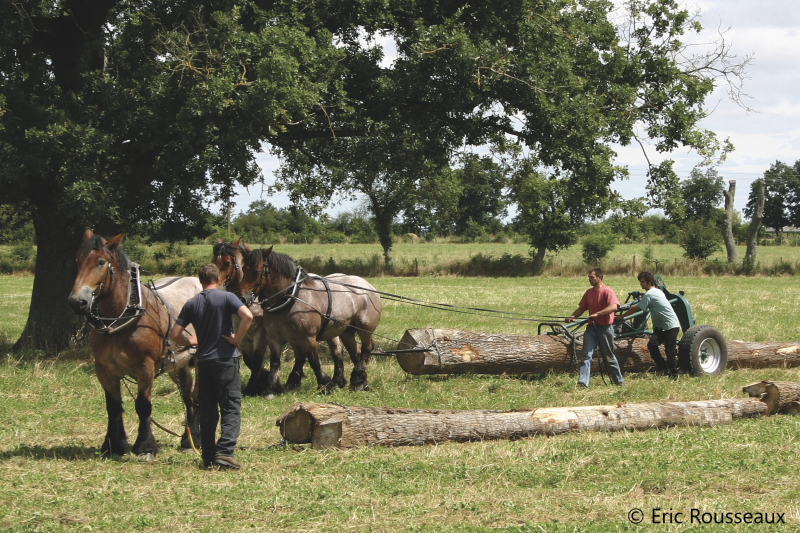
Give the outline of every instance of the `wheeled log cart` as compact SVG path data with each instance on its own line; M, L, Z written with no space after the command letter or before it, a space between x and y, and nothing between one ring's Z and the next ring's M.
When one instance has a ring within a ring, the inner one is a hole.
M728 354L727 344L721 331L714 326L695 324L691 308L682 290L677 294L669 293L661 276L655 276L657 288L664 293L676 314L681 325L682 337L678 343L678 360L681 370L694 376L705 375L718 375L724 372L727 364ZM647 328L650 315L649 309L628 316L622 321L615 323L615 341L628 338L648 338L654 332ZM542 334L542 328L549 328L548 335L557 335L562 334L576 339L583 336L586 331L579 331L588 323L588 319L582 319L570 324L552 323L540 323L537 333ZM645 293L633 291L628 293L625 303L620 306L616 314L622 314L636 304Z
M588 319L580 319L568 324L561 322L543 322L538 325L538 335L516 335L494 334L451 329L408 329L394 352L400 366L407 372L413 374L455 374L460 373L507 374L561 372L575 370ZM668 291L662 279L656 276L657 287L664 292L679 318L683 334L678 346L679 364L684 371L692 375L717 375L725 371L728 360L728 348L723 334L713 326L695 324L690 305L682 293L673 294ZM615 325L615 352L624 372L646 372L655 368L655 364L649 354L646 343L653 331L647 328L650 311L641 311L627 317ZM618 313L626 311L642 297L643 293L635 291L630 293ZM751 359L752 351L742 355L745 363ZM599 364L595 358L593 370L599 370Z

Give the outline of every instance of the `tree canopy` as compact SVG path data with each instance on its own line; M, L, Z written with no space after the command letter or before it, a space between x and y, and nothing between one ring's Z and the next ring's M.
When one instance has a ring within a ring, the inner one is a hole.
M516 142L530 150L549 174L566 180L564 201L575 210L603 204L617 175L611 143L629 144L640 130L663 152L682 145L705 149L710 138L697 127L715 79L737 73L725 50L692 58L681 37L700 26L675 0L633 0L620 12L607 0L490 0L474 3L417 0L320 2L249 0L136 1L19 0L0 4L0 204L29 206L39 249L30 314L23 339L34 348L63 349L75 325L63 298L71 282L72 258L84 225L106 234L148 225L153 235L182 240L204 231L211 200L230 197L234 182L246 185L261 177L253 155L266 144L284 160L283 184L299 202L325 204L334 191L382 191L370 197L379 229L405 206L422 181L440 172L464 146ZM393 40L398 56L387 65L378 38Z

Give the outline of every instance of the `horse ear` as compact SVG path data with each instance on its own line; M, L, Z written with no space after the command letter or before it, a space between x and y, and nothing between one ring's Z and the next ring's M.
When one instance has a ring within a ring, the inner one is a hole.
M271 255L273 248L273 246L269 246L271 247L267 249L262 249L262 255L264 259L266 259Z
M219 244L221 244L223 242L218 236L216 239L216 243Z
M86 227L82 238L82 243L84 243L88 240L94 235L92 230L90 228Z
M240 244L241 238L240 236L237 240L232 243L232 244L234 248L238 248Z
M244 251L248 253L252 251L250 247L245 243L243 241L242 246L244 250Z
M110 239L106 242L106 247L110 250L112 250L118 247L121 243L124 237L124 233L122 233Z

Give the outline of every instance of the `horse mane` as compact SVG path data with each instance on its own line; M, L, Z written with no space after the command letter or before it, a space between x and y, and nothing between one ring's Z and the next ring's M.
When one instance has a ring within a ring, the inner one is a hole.
M238 251L243 254L245 253L242 245L240 244L238 248L231 243L227 242L221 242L214 245L213 250L213 257L219 257L223 255L226 255L230 257L234 257L234 254Z
M273 251L269 254L268 263L268 267L277 273L291 279L296 277L298 266L296 262L286 254ZM245 263L246 267L252 270L260 270L263 266L263 255L262 250L258 249L248 253L245 258Z
M106 249L106 240L98 235L94 235L81 244L79 251L79 257L86 257L92 250L102 250ZM130 260L121 247L117 247L114 253L118 260L119 268L129 271L131 263Z

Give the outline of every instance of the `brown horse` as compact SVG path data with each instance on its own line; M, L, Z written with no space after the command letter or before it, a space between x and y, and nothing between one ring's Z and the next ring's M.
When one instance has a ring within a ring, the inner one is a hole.
M196 446L200 441L197 389L193 376L187 367L192 363L192 357L186 349L173 354L166 340L174 318L188 299L202 290L197 278L163 278L154 284L155 291L138 282L138 271L119 247L123 234L106 240L87 229L77 255L79 271L68 300L75 313L86 315L91 326L90 341L94 357L96 374L105 392L108 426L101 450L103 456L122 455L129 449L122 416L123 410L120 383L128 375L136 380L138 392L134 407L139 418L138 435L132 449L135 454L157 454L158 446L151 430L151 394L154 377L166 370L180 390L186 409L186 419ZM180 446L186 450L191 445L185 433Z
M321 392L331 391L335 386L343 387L345 383L341 351L338 356L333 348L335 369L333 382L321 369L318 351L318 341L332 341L339 336L355 365L349 382L352 390L368 390L366 367L373 345L373 333L379 323L382 307L380 298L372 285L362 278L340 274L333 274L324 278L306 273L287 255L271 251L272 247L265 250L256 250L246 254L237 293L251 296L259 300L264 311L261 321L266 331L270 354L270 375L274 381L269 386L276 386L282 348L288 343L292 346L296 359L295 366L287 381L287 389L298 386L302 376L298 371L298 361L308 359ZM357 333L361 340L360 351L356 339Z
M266 390L263 366L264 354L267 348L265 331L259 317L264 313L259 305L250 305L249 308L254 316L254 321L239 345L238 349L246 366L250 369L251 373L247 386L242 389L242 394L250 396L263 393L268 394L276 392ZM213 260L220 273L220 285L226 290L235 294L238 289L242 276L242 256L251 250L240 238L231 244L218 239L213 249ZM238 315L233 315L233 324L234 330L238 327L239 319Z
M265 325L262 319L263 311L260 305L254 303L249 307L255 318L245 337L239 346L244 362L251 372L251 376L246 387L241 392L246 395L272 395L282 393L282 388L279 380L280 358L276 361L271 360L270 370L266 371L263 367L264 358L268 345ZM213 249L213 260L220 272L220 280L226 291L238 294L243 275L243 257L252 250L240 238L232 243L224 242L219 238ZM336 369L334 375L333 382L340 387L344 387L346 381L343 375L342 345L338 337L327 341ZM295 353L295 364L291 373L303 378L304 355ZM238 322L238 316L234 316L234 321Z

